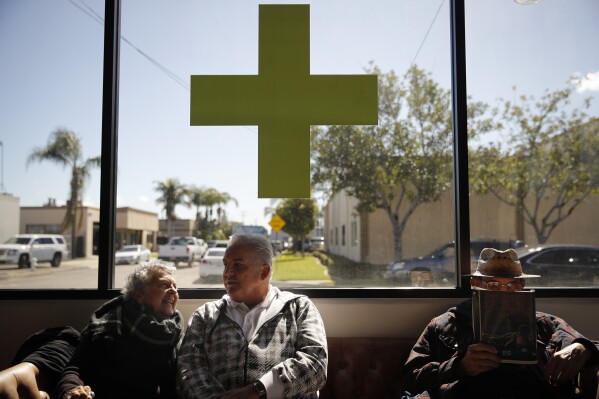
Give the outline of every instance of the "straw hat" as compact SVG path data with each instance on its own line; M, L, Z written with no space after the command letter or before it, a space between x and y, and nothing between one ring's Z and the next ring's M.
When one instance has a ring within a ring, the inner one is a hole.
M524 274L517 254L515 250L511 248L504 251L500 251L493 248L484 248L481 252L477 265L476 271L469 276L471 276L505 278L526 278L541 277L538 275L534 275Z

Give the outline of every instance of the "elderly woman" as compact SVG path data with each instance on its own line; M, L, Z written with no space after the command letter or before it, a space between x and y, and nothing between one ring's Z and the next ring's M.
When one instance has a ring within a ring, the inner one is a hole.
M138 398L142 399L161 398L175 398L175 360L176 348L181 340L183 319L176 307L179 298L174 277L175 269L171 263L155 260L141 264L129 277L121 295L107 302L92 314L90 322L82 333L79 345L57 384L57 399L101 399Z

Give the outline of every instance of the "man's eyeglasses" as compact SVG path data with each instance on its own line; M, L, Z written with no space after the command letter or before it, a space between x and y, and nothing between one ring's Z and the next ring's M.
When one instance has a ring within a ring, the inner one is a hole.
M503 291L504 289L507 291L517 291L522 289L522 285L521 282L517 282L501 283L496 281L492 281L488 282L482 281L483 288L485 288L489 290L499 291Z

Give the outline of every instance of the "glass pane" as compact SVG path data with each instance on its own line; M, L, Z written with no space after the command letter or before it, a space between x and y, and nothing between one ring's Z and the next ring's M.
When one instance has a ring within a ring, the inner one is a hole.
M300 34L302 52L269 45L299 29L307 28L297 11L288 23L273 28L276 34L267 35L270 8L255 1L182 1L167 4L161 1L133 0L123 3L119 137L118 207L148 218L117 226L117 245L141 244L151 249L153 257L175 259L177 249L167 243L173 237L194 236L207 242L222 240L236 232L267 234L277 251L273 284L284 287L369 287L411 285L454 286L454 261L450 258L414 269L414 279L406 268L401 275L387 274L387 266L395 261L414 259L453 241L449 25L448 4L443 1L432 2L347 0L308 1L309 37ZM305 83L296 83L285 73L279 83L291 85L288 91L269 85L280 97L265 95L254 101L244 101L262 91L238 89L219 110L208 115L218 121L191 123L190 96L208 99L202 105L210 110L233 83L243 85L259 72L259 63L267 69L290 71L308 64ZM307 172L310 134L312 188L310 200L292 200L290 195L259 194L259 167L274 177L269 184L275 188L299 182L293 160L305 155L303 166ZM179 259L178 286L183 287L223 287L219 270L203 266L194 248ZM273 140L268 139L269 125L250 118L260 114L266 119L289 112L282 129L273 129L275 137L284 137L280 145L259 154L259 134L268 149ZM189 82L191 76L222 75L218 84L206 77L204 91L194 94ZM303 232L294 219L300 213L313 223ZM134 265L117 267L117 287L123 284L122 278ZM279 231L269 224L275 214L286 222ZM379 75L379 104L377 113L376 94L373 74ZM288 130L300 130L297 145ZM363 83L365 96L350 88ZM259 41L264 40L264 60L259 55ZM258 34L262 16L265 37ZM352 178L341 183L338 176ZM308 86L319 95L308 94ZM272 58L267 49L274 48Z
M595 18L599 11L599 4L592 0L582 0L574 3L562 1L542 1L534 5L522 5L509 1L494 1L482 2L470 0L466 2L466 24L469 106L479 104L494 113L486 126L469 125L471 132L469 167L471 188L470 204L471 234L473 238L496 239L517 246L525 272L543 276L528 280L527 286L599 287L599 269L590 254L597 254L599 216L596 211L599 201L599 171L597 160L599 145L599 53L594 51L599 35L599 28Z
M97 229L99 218L100 167L97 161L101 150L101 116L103 37L103 2L97 0L84 3L37 0L0 2L0 107L1 133L0 242L0 261L0 288L97 288ZM78 175L76 195L71 195L73 174ZM35 237L45 237L34 243Z

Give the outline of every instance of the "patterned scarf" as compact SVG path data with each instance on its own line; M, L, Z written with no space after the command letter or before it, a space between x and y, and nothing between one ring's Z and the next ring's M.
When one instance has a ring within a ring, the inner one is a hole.
M88 334L93 337L95 336L108 334L113 335L122 335L125 333L148 344L152 345L175 348L180 341L183 323L183 319L181 313L177 310L170 318L159 321L152 315L145 311L143 307L133 300L126 299L122 294L101 306L97 311L92 314L90 322L85 329L83 333Z

